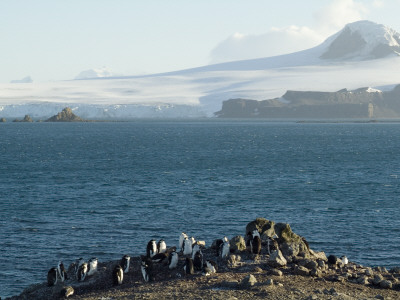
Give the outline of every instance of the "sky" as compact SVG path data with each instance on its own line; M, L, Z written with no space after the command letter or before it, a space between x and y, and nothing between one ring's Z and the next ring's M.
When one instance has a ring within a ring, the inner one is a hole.
M101 69L115 75L144 75L186 69L221 62L272 56L308 49L321 43L328 37L340 30L348 23L364 19L388 26L400 32L400 19L398 15L400 0L304 0L300 1L288 0L273 1L263 0L144 0L0 0L0 84L30 76L34 82L56 81L73 79L84 70Z

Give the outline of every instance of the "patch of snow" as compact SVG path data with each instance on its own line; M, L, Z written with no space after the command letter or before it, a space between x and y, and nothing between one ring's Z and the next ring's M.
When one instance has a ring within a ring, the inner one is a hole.
M382 93L382 91L378 89L370 87L367 89L367 92L372 93Z

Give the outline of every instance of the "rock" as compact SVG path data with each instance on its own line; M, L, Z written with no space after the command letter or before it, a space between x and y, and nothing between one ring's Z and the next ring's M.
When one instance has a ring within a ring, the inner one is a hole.
M379 285L380 282L384 279L382 275L380 274L375 274L373 279L372 282L374 285Z
M271 275L278 276L283 276L283 272L280 270L273 268L270 272Z
M240 288L245 289L252 288L250 287L254 286L257 281L253 274L248 274L239 284Z
M24 119L22 120L16 119L12 122L33 122L32 118L28 115L25 115Z
M274 267L279 267L286 266L287 262L287 261L280 250L276 250L272 252L269 258L268 263Z
M260 234L260 237L264 240L268 237L273 237L275 234L274 228L275 222L267 220L268 219L262 218L257 218L257 219L247 224L246 229L245 235L247 236L248 232L252 232L257 229Z
M358 278L357 278L356 282L357 280L357 283L365 285L369 283L368 278L367 276L363 275L361 276Z
M269 279L266 281L266 285L269 286L274 285L274 283L273 279L269 278L271 279Z
M235 236L229 241L230 245L230 252L232 253L236 253L241 252L246 250L246 244L245 240L243 236Z
M312 260L310 261L309 262L305 264L305 267L310 270L315 269L319 268L318 267L318 263L315 261Z
M240 260L241 259L240 256L234 255L232 254L228 256L227 265L232 268L237 266L237 264Z
M280 249L285 258L296 256L300 253L304 253L304 257L310 256L309 248L308 244L304 238L294 233L291 229L289 224L283 223L276 223L275 226L275 232L278 237L278 242L280 246Z
M84 120L77 116L72 112L71 108L67 107L62 110L63 111L56 115L46 120L45 122L83 122Z
M395 267L391 269L390 272L391 273L396 274L400 274L400 267Z
M254 272L258 273L262 273L263 272L262 268L261 268L257 266L254 268Z
M384 289L391 289L392 287L392 282L388 280L382 280L379 284L380 287Z
M328 263L331 265L337 265L339 262L339 260L337 256L333 255L329 255L327 259L328 259Z
M368 276L373 276L374 272L373 272L372 268L369 268L369 267L365 269L365 274Z
M293 272L293 273L297 275L303 276L307 276L311 273L310 272L306 267L300 266L296 266Z
M319 260L321 259L317 260L318 266L319 268L323 270L326 269L326 265L324 260Z
M322 278L322 271L316 268L312 269L311 268L310 274L311 276L320 278L321 276Z
M315 252L311 249L309 249L309 252L313 260L321 260L326 261L328 260L326 256L325 252L321 251L319 252Z
M0 118L0 123L5 123L6 121L6 119L4 118Z
M237 288L238 284L238 282L234 280L225 280L227 281L222 281L220 284L221 288L222 287L233 289Z

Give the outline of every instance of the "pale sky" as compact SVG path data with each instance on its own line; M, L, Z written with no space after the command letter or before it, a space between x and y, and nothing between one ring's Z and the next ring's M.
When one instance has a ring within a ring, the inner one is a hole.
M364 19L388 26L400 32L400 0L289 0L272 1L264 0L148 0L144 1L128 0L0 0L0 84L30 76L36 82L74 79L82 70L106 68L115 75L138 75L173 71L226 61L272 56L302 50L318 45L330 35L342 29L345 24Z

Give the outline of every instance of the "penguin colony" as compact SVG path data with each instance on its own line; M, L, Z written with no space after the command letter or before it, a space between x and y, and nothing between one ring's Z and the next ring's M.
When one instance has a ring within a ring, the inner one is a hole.
M185 276L201 272L202 275L207 276L218 272L218 263L214 260L204 259L202 251L205 246L205 241L197 241L192 237L189 238L187 234L182 232L179 237L178 247L167 247L166 242L162 239L158 241L151 239L147 244L146 251L146 255L141 255L140 271L143 279L146 282L154 281L156 276L153 264L163 264L165 268L170 270L178 268L179 260L180 255L184 257L184 264L182 270ZM79 283L94 275L97 271L98 262L97 258L91 258L86 262L83 258L79 258L69 267L73 269L74 278L69 278L61 260L56 267L52 267L48 272L47 279L48 286L53 286L68 280L73 280ZM124 274L131 272L130 255L124 255L121 259L114 267L111 274L113 285L117 286L123 284ZM215 254L217 260L226 260L230 253L230 244L229 240L226 236L214 242ZM246 245L250 252L255 255L260 254L261 248L261 238L257 229L252 232L248 232L246 236ZM268 253L279 248L277 241L273 238L267 237L266 243ZM61 296L67 298L75 293L72 286L66 286L61 291ZM329 263L337 263L339 258L331 255L328 259ZM349 261L344 255L340 259L345 265Z

